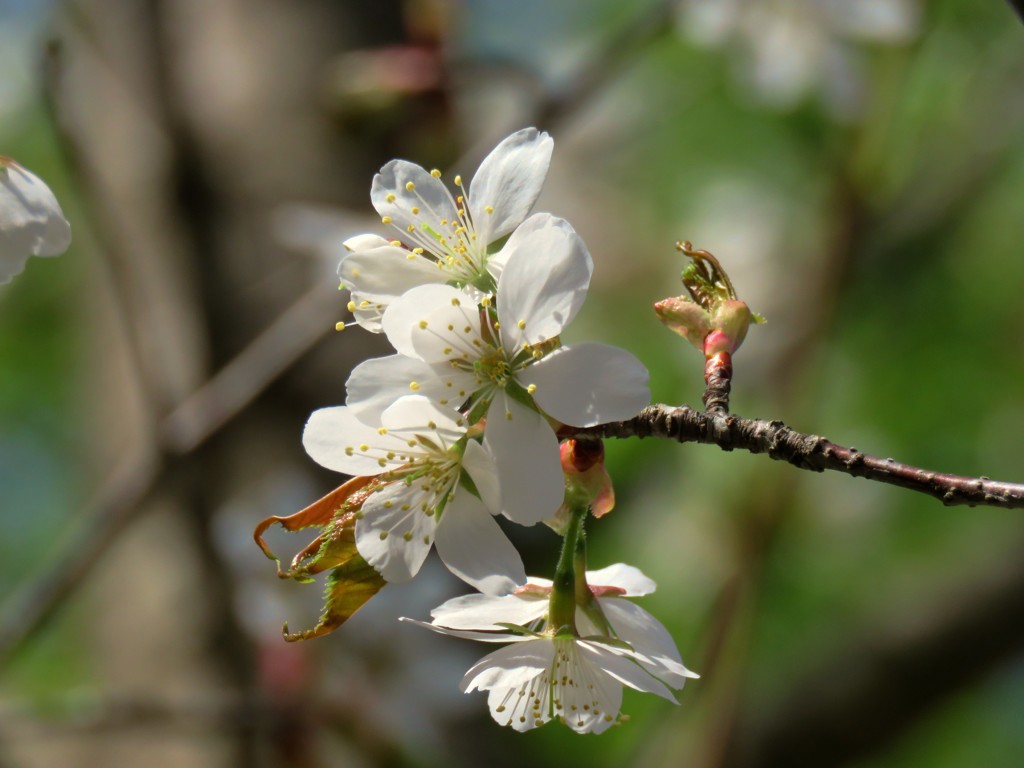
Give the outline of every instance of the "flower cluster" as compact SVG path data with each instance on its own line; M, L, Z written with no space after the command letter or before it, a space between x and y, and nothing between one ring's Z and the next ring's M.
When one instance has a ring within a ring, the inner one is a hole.
M356 325L386 336L395 354L362 362L348 378L346 405L318 409L309 419L302 439L309 456L326 468L359 478L293 518L270 518L257 529L257 540L269 524L280 521L288 530L318 526L324 533L280 575L304 580L326 568L334 568L327 607L318 628L288 639L321 634L338 625L384 584L414 578L433 547L451 572L481 592L435 609L432 629L514 644L482 660L467 675L462 688L488 690L493 717L522 731L559 717L577 731L601 731L617 719L623 684L667 697L689 676L663 627L642 610L623 601L594 595L645 595L654 585L625 565L597 575L603 587L587 588L582 517L603 515L615 503L599 444L560 443L557 430L631 418L650 401L646 369L630 352L598 343L563 345L559 336L581 309L594 267L584 242L567 221L547 213L531 213L546 176L554 143L548 135L531 127L507 137L486 157L468 186L458 175L450 192L440 173L400 159L387 163L374 178L370 197L389 235L364 234L347 240L339 272ZM563 555L553 583L527 578L520 556L495 517L528 526L544 521L564 536Z

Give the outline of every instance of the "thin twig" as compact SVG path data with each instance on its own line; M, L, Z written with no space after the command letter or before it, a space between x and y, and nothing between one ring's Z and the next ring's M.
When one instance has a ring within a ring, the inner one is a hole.
M863 453L855 448L843 447L822 437L797 432L778 420L769 421L704 413L685 406L675 407L658 404L647 407L634 419L577 430L575 434L606 438L655 437L683 442L714 444L727 451L737 449L766 454L773 459L788 462L799 468L819 472L830 470L889 484L930 495L947 505L988 506L1017 509L1024 508L1024 484L993 481L986 477L969 477L936 472Z
M733 371L731 355L723 351L708 357L705 364L705 391L702 398L706 410L709 414L724 415L728 414L729 408L732 375Z

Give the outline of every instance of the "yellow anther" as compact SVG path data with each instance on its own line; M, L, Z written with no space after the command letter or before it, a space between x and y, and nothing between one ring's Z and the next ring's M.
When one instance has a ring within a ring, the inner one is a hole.
M346 326L347 325L343 322L337 322L335 325L335 330L340 332L344 330Z
M385 459L384 458L380 458L376 461L380 467L385 467L387 463Z
M397 240L392 240L389 244L395 247L399 247L402 245L401 241Z
M494 207L489 205L484 207L485 212L489 215L494 213Z
M386 435L388 431L386 427L381 427L377 429L379 435Z
M412 261L417 259L417 255L413 253L410 253L406 255L407 260Z
M436 178L440 178L442 174L441 170L436 169L432 169L430 173L432 177Z
M388 531L381 531L379 535L379 539L382 541L387 539L388 535Z
M524 319L520 319L517 323L517 325L518 329L523 330L524 330L526 326L526 322Z
M419 321L418 325L420 329L425 329L429 326L426 320L422 320L420 321Z
M454 183L457 187L461 187L462 185L462 179L461 175L456 175L455 180L454 178Z
M412 250L412 253L417 255L421 255L424 253L424 249L421 247L417 247Z
M362 443L364 444L360 444L359 449L360 451L365 452L369 450L369 448L368 444Z
M494 329L496 330L500 330L501 326L500 322L496 321L494 323Z
M352 456L354 452L353 448L349 446L350 447L346 447L344 453L348 456Z
M461 208L457 209L457 212L460 217L464 217L465 215L465 210ZM461 197L460 199L460 204L461 202Z
M407 445L410 447L414 447L417 445L417 441L415 439L411 439L407 441Z
M481 306L486 307L490 307L492 303L492 298L489 296L484 296L480 302Z
M370 306L370 302L369 301L364 299L360 301L359 306L360 309L365 309L369 307Z
M460 306L461 304L460 300L456 297L452 297L451 302L452 306Z
M420 389L420 385L417 381L412 381L409 385L410 390L414 391L418 391Z
M450 355L453 351L454 350L450 347L445 347L443 350L443 354L447 356L448 355Z
M531 395L533 395L537 389L537 385L532 383L527 386L527 392Z
M407 231L411 233L415 232L415 226L411 224L407 226Z
M405 185L405 189L408 191L412 191L415 189L415 185L413 181L408 181Z
M411 213L414 215L418 215L420 211L421 210L417 207L415 206L411 208Z
M392 193L388 193L386 196L386 200L388 203L392 203L396 201L396 196Z
M356 278L361 277L361 270L357 269L358 268L353 268L351 271L352 276Z
M411 541L413 535L411 531L407 531L407 532L403 534L403 538L406 542Z
M347 311L353 314L356 310L356 304L354 301L350 300L346 305Z
M434 421L428 421L427 426L431 429L436 429L437 425Z
M390 225L392 221L392 217L388 216L383 216L381 220L384 225Z

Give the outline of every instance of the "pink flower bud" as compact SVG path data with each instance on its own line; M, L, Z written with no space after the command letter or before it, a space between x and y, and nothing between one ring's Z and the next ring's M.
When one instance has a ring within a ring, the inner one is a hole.
M592 514L599 518L613 509L615 501L612 482L604 464L604 453L603 444L598 440L576 440L570 439L562 443L560 447L562 468L566 478L567 493L583 493L589 502Z

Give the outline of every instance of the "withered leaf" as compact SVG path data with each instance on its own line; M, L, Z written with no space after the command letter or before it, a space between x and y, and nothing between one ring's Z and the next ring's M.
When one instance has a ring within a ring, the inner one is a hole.
M376 477L356 477L299 512L287 517L272 516L262 521L254 530L254 539L264 553L276 562L280 578L304 582L313 581L315 575L330 569L325 589L325 604L317 625L311 629L294 633L289 632L286 623L283 629L284 639L290 642L323 636L338 628L383 587L386 582L359 554L355 545L355 526L361 508L367 497L379 488L382 480ZM280 562L264 541L263 535L275 523L294 533L309 528L320 528L320 534L307 546L295 555L289 568L283 569Z

